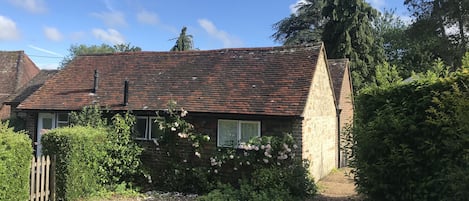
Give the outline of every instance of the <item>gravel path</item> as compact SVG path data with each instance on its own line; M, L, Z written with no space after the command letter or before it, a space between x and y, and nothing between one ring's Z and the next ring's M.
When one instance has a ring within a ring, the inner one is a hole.
M319 195L311 201L361 201L360 197L356 193L352 174L350 168L342 168L332 172L327 176L318 182L319 191Z

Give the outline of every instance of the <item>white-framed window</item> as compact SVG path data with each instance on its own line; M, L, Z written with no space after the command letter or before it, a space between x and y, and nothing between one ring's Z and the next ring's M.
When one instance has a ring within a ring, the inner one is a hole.
M243 142L247 142L253 137L259 137L260 135L261 125L260 121L252 121L236 120L232 120L220 119L218 120L217 141L217 146L222 147L237 147Z
M134 136L136 139L143 140L150 140L155 138L159 138L163 133L163 130L160 129L158 124L156 121L157 117L139 116L136 117L135 132Z
M57 113L56 116L56 127L64 127L69 126L69 114L67 113Z

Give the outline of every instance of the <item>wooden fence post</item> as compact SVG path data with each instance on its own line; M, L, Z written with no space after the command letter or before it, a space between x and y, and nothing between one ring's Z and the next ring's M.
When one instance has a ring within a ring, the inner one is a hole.
M51 201L55 201L56 199L56 155L53 155L51 159L50 170L50 192L51 194L50 199Z

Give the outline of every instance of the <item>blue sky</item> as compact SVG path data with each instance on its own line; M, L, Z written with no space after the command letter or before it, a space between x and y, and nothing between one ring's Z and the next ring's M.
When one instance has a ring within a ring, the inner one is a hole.
M17 0L0 0L0 50L24 50L41 69L55 69L64 56L68 54L69 47L74 44L98 45L104 43L112 45L118 43L127 43L140 47L145 51L168 51L175 43L173 39L178 36L182 27L186 25L188 34L193 35L195 47L202 50L241 47L261 47L282 45L274 42L270 36L274 33L271 25L288 16L293 12L293 7L299 0L239 0L233 1L211 0L182 0L176 1L162 0ZM404 0L366 0L374 7L380 9L397 9L397 14L405 16L407 11L403 6Z

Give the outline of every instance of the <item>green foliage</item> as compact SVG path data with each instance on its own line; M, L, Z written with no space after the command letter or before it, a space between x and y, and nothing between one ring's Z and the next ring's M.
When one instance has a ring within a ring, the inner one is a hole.
M82 126L87 127L102 128L107 126L107 120L103 118L103 113L99 105L91 105L89 106L85 106L80 112L76 112L72 111L69 116L71 126Z
M220 179L218 182L226 182L231 183L239 188L234 188L229 185L223 185L212 191L207 195L201 198L201 200L220 200L226 198L224 194L235 195L235 200L304 200L305 198L313 196L316 192L316 187L307 170L308 164L295 157L295 153L296 146L291 135L284 135L283 137L271 136L266 136L253 138L248 143L240 145L239 149L227 148L219 149L215 156L210 158L212 169L211 171L218 175ZM232 182L233 178L238 182Z
M25 130L26 126L25 124L25 120L23 118L19 117L12 117L6 120L0 121L0 123L7 123L8 121L8 126L13 128L14 131L17 132Z
M375 66L383 62L385 58L381 38L375 38L372 22L377 16L378 12L363 0L326 0L326 4L322 11L323 16L327 19L327 23L324 25L324 29L322 37L329 58L349 58L351 62L351 68L354 87L357 91L367 85L372 83L375 75L374 70Z
M325 20L321 13L321 11L324 6L325 0L307 0L304 2L299 4L297 8L297 13L292 14L288 17L274 24L273 27L276 31L272 36L275 41L280 42L284 45L298 45L314 43L321 41L321 37Z
M13 128L9 128L8 121L4 123L0 122L0 200L8 201L27 200L29 199L29 177L31 165L32 153L31 139L23 132L14 132Z
M266 168L261 168L254 171L250 177L243 178L239 180L239 188L235 188L228 184L222 184L206 195L198 198L199 201L233 200L271 201L272 200L276 201L291 200L304 200L307 198L311 198L316 192L316 187L313 182L309 177L305 167L298 163L292 164L291 169L282 167L274 166Z
M398 85L387 88L376 88L365 91L357 97L354 130L354 138L356 145L353 150L356 158L353 164L356 168L356 179L359 191L365 194L372 200L463 200L467 198L467 189L469 158L467 147L469 147L469 130L468 126L469 118L467 112L469 108L467 101L469 94L467 83L469 83L469 74L466 70L443 77L433 78L421 78L416 82L412 82L405 85Z
M379 87L382 87L386 88L401 82L403 80L402 79L399 75L399 73L396 66L390 66L389 63L385 62L383 64L376 66L375 75L375 85Z
M89 106L85 106L80 112L71 112L70 117L70 122L71 126L80 126L104 129L107 131L107 141L101 146L104 146L106 150L107 156L101 165L106 174L103 178L102 183L108 185L112 188L112 186L117 185L123 182L135 182L135 178L141 174L142 174L140 156L143 150L143 149L134 142L131 136L135 122L135 117L128 113L123 115L117 114L113 116L111 124L109 124L104 116L103 111L99 105L93 105Z
M128 182L136 182L135 178L142 174L140 156L143 150L143 149L136 144L131 137L133 125L135 124L135 117L128 113L124 115L117 114L113 116L111 125L107 135L107 142L105 146L107 156L102 165L107 175L105 183L112 186Z
M93 54L103 54L107 53L124 52L132 52L141 51L140 47L131 46L128 42L127 44L117 44L113 46L111 46L107 44L96 45L92 45L88 46L83 44L79 45L71 45L69 49L68 48L69 53L61 62L59 68L60 69L64 68L76 57L80 55Z
M193 36L191 35L186 35L187 27L183 27L179 36L176 41L176 44L172 47L170 51L184 51L193 50Z
M194 150L194 154L200 158L200 149L202 144L209 141L211 139L208 135L196 132L193 125L184 119L187 115L189 113L182 108L178 112L177 108L177 103L171 100L168 104L168 108L165 112L163 118L157 118L156 121L159 125L160 129L164 131L163 135L159 136L156 140L158 145L164 146L168 148L174 147L175 144L180 140L185 140L189 142L192 146ZM170 149L172 155L176 154L176 150ZM157 115L160 116L160 114Z
M76 126L72 128L68 127L54 129L43 135L41 143L43 144L43 153L46 155L56 155L56 172L57 198L65 200L75 200L79 198L86 197L103 189L102 184L105 179L103 169L101 165L107 156L105 146L101 146L106 142L107 133L104 129Z
M234 148L219 148L213 157L210 158L211 165L214 172L217 172L222 169L232 169L236 171L248 170L247 171L265 167L280 166L286 167L295 161L295 150L297 147L294 143L293 137L286 133L283 137L271 136L265 136L252 138L248 143L242 144L240 145L240 149Z
M161 149L167 156L161 163L161 170L157 170L159 173L155 179L157 185L165 190L172 191L195 192L205 192L212 188L212 184L207 167L199 166L202 162L202 149L204 144L210 140L209 136L195 131L193 125L185 120L188 113L183 108L177 109L177 103L171 100L168 104L168 109L162 114L157 115L163 118L157 118L156 121L159 125L160 129L164 131L162 135L157 137L154 141L160 151Z
M461 58L467 50L468 40L467 32L469 24L469 1L453 0L433 0L429 1L413 0L405 0L404 4L407 5L415 18L409 30L411 39L415 39L417 42L425 45L427 49L422 49L432 55L433 59L441 58L446 64L454 68L459 67Z

